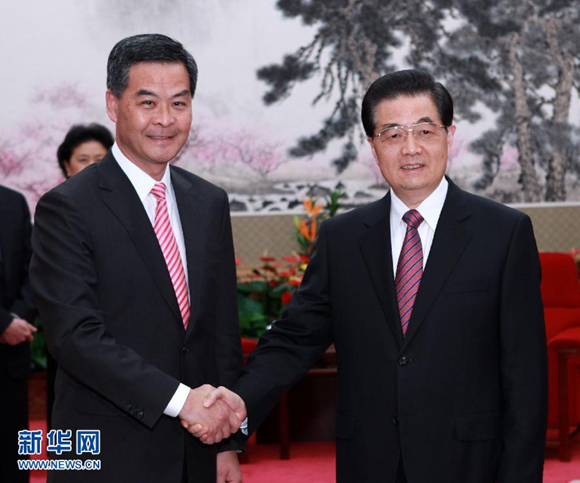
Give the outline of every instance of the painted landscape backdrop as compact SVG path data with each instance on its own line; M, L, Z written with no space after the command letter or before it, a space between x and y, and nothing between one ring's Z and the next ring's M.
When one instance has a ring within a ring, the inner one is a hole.
M465 189L506 203L580 201L580 34L580 10L576 1L556 0L408 0L401 2L370 0L52 0L45 2L23 0L4 4L0 22L0 63L3 73L0 79L0 183L24 192L33 208L40 195L63 180L56 163L56 149L72 124L99 122L114 130L106 116L104 103L106 59L113 45L124 36L147 32L161 32L182 41L198 60L200 76L194 107L194 124L189 142L176 163L224 187L229 192L233 211L250 212L302 211L301 199L310 194L321 196L342 182L349 207L382 197L387 188L370 154L360 123L360 103L369 84L385 72L412 67L424 68L445 84L456 102L457 133L448 168L449 175Z

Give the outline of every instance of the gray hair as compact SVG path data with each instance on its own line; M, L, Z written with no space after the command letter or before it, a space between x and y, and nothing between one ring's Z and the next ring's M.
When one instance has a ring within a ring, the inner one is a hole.
M130 68L134 65L141 62L164 63L181 63L185 66L189 76L191 96L193 98L196 87L198 71L196 62L190 53L184 49L182 44L164 35L158 34L142 34L124 38L113 47L108 59L107 70L107 87L118 99L122 96L128 85Z

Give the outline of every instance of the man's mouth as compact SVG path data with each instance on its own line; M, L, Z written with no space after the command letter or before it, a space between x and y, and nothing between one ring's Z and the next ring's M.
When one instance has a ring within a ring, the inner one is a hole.
M413 170L418 169L424 166L425 165L419 164L412 164L408 165L405 165L401 167L401 169L408 170Z
M147 136L151 139L156 140L167 140L172 138L174 136Z

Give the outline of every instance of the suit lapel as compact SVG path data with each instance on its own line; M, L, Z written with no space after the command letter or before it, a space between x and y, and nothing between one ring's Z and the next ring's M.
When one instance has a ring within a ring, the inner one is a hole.
M119 220L128 232L133 242L164 298L177 319L181 324L181 316L167 266L151 223L133 186L115 160L112 154L108 153L97 165L99 180L103 201Z
M430 252L415 303L407 332L403 344L402 351L406 348L420 327L437 296L450 275L464 250L472 234L464 222L469 216L469 209L466 198L461 190L448 179L449 185L447 196L438 223Z
M198 317L201 297L200 297L204 274L204 251L205 247L203 241L207 239L207 214L203 207L207 206L199 190L195 190L190 181L177 170L171 169L171 176L172 182L175 193L186 249L188 277L190 294L191 313L187 333L191 333Z
M365 224L368 228L368 232L361 238L359 243L363 258L377 296L388 324L399 347L402 345L403 341L397 304L395 296L390 227L390 192L385 197L374 205L365 220Z

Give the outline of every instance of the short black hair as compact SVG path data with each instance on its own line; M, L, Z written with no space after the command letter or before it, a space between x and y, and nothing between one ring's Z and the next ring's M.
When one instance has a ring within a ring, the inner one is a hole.
M428 94L432 97L443 125L447 127L451 126L453 122L453 101L448 91L440 82L436 82L429 73L419 70L403 70L384 75L375 81L369 88L363 99L361 116L366 135L372 138L376 127L376 109L379 103L386 99L393 99L403 96L414 97L423 94Z
M114 143L114 139L110 131L105 127L99 124L93 123L88 125L73 125L67 133L62 144L58 147L57 156L59 166L65 177L68 177L66 172L65 163L69 161L74 150L83 143L91 141L96 141L103 145L108 151Z
M124 38L113 47L108 59L107 70L107 87L118 99L122 96L128 85L129 79L129 72L132 66L140 62L163 63L182 63L185 67L189 76L191 96L193 98L196 88L198 71L196 62L190 53L184 49L183 45L167 36L159 34L142 34Z

